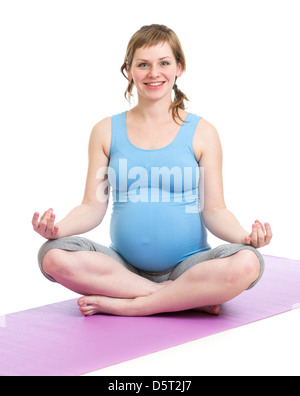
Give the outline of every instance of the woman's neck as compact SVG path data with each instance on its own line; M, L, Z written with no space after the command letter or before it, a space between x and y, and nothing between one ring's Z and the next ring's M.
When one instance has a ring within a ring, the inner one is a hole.
M158 122L165 122L172 118L172 112L170 111L171 99L166 100L154 101L155 102L144 101L143 99L139 99L138 105L131 110L131 111L140 117L143 118L144 122L148 123L153 123L153 121Z

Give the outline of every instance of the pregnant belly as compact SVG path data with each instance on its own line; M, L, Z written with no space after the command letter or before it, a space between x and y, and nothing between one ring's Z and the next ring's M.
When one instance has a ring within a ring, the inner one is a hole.
M199 213L187 213L183 204L169 204L163 205L159 204L133 203L128 203L115 205L112 215L110 231L112 246L117 251L130 263L136 267L148 271L164 271L173 268L181 261L190 255L198 252L207 249L206 233L203 227Z

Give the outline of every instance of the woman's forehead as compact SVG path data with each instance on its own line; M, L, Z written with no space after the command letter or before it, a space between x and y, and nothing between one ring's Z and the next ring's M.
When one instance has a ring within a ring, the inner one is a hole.
M155 45L149 46L144 46L140 48L136 49L134 56L135 59L146 60L150 60L153 58L161 58L170 57L174 58L174 54L169 44L170 43L164 42Z

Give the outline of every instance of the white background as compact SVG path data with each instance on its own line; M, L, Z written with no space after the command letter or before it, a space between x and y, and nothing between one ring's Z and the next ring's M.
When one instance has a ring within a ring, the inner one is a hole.
M52 206L59 219L82 201L87 167L87 148L91 129L102 118L127 110L129 106L123 96L127 83L119 70L123 62L127 44L133 33L145 24L162 23L174 29L181 41L187 60L187 71L177 84L189 98L188 111L202 115L218 129L223 146L225 198L228 208L233 211L245 228L250 230L254 219L270 222L274 235L272 243L260 251L264 254L299 259L299 164L300 104L299 5L297 0L188 0L184 2L176 0L129 1L71 0L1 0L0 7L0 113L1 204L0 315L78 296L43 278L37 267L36 256L43 239L32 231L31 220L34 211L42 213ZM109 211L104 222L86 236L105 244L109 244ZM210 235L209 241L213 247L221 242Z

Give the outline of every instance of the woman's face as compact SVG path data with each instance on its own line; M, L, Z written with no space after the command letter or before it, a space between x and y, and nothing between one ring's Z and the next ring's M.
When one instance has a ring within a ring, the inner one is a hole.
M172 90L176 77L180 77L182 74L182 65L177 63L170 45L166 42L151 47L143 47L136 50L133 59L131 69L129 69L127 65L127 71L129 80L133 80L139 95L148 100L159 100L167 95L171 95Z

